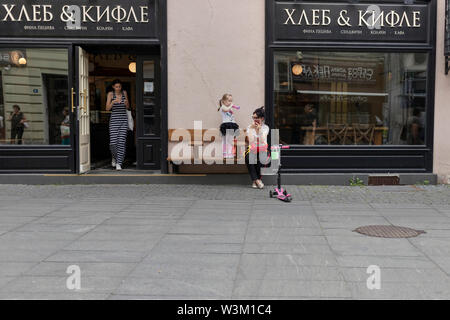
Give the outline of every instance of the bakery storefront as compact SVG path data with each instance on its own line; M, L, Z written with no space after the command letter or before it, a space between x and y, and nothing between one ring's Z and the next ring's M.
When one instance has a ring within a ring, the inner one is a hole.
M431 173L433 169L433 140L436 1L362 1L280 1L266 0L266 102L272 127L280 129L281 142L292 146L283 157L285 171L290 172L370 172Z
M166 1L152 0L114 0L80 1L48 0L44 1L22 0L0 0L0 173L32 173L81 173L110 164L108 127L110 112L105 111L106 97L115 79L120 79L129 96L133 120L128 135L128 165L137 169L160 170L168 138L163 136L167 129L167 102Z

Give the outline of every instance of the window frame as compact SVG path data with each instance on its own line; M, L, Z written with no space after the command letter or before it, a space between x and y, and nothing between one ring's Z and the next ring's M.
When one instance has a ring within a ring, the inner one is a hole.
M70 141L70 145L50 144L25 144L21 145L13 144L0 144L0 150L5 149L12 150L16 149L39 150L45 151L50 149L74 150L76 143L75 136L76 138L76 114L71 111L71 92L70 88L74 87L73 79L74 79L73 69L74 65L73 60L72 45L68 43L54 44L51 43L47 44L38 44L34 42L19 42L11 41L11 43L0 43L0 50L9 49L62 49L66 50L68 67L67 78L68 83L67 94L68 99L66 104L69 108L69 112L71 124Z
M426 112L425 127L425 144L420 145L396 144L370 145L314 145L292 144L291 146L295 148L327 148L336 147L344 149L349 147L354 148L380 148L384 147L393 148L418 148L422 149L428 146L427 142L430 134L433 135L433 131L429 130L430 123L434 124L434 104L431 107L430 105L430 100L434 100L434 82L432 88L430 87L434 73L430 73L433 58L431 50L426 50L422 49L414 51L408 50L384 50L380 48L376 48L371 50L358 50L357 53L369 53L373 52L385 54L397 54L418 53L427 54L427 70L426 87L425 108ZM271 70L272 88L270 93L273 97L271 103L265 105L271 105L269 118L271 128L278 129L275 125L275 112L276 114L274 97L275 91L275 61L274 57L277 52L286 52L290 51L294 52L298 51L307 52L355 52L355 49L340 48L340 50L321 48L318 50L315 48L311 48L305 49L305 47L286 47L283 48L277 47L275 48L271 48L271 57L273 62ZM432 112L433 116L430 120L430 107L433 109ZM431 95L429 90L433 90Z

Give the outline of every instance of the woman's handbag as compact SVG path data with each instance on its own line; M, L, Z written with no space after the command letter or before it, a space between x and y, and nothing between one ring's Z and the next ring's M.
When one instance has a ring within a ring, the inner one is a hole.
M128 127L130 131L133 131L134 129L134 121L132 115L131 110L127 110L128 122Z
M70 127L65 125L61 125L60 128L61 132L61 136L62 138L69 137L70 135Z
M23 123L24 127L28 129L30 126L28 122L26 121L24 122Z

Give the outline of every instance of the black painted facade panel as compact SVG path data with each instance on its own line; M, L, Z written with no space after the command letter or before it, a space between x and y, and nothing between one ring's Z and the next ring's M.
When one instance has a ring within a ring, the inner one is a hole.
M283 155L283 167L291 169L295 169L300 171L321 170L325 169L330 172L336 172L348 169L360 171L361 170L371 170L375 169L373 163L376 161L378 169L388 168L397 172L424 171L426 166L426 155L425 151L422 155L415 153L401 155L397 153L389 155L384 152L378 154L364 155L359 152L353 155L348 152L337 153L335 152L330 152L327 154L318 154L318 152L313 152L309 154L297 155L289 155L286 151Z
M73 153L72 150L60 150L48 148L49 149L40 149L26 148L22 149L14 148L15 149L0 149L0 173L11 172L47 172L70 173L74 171Z

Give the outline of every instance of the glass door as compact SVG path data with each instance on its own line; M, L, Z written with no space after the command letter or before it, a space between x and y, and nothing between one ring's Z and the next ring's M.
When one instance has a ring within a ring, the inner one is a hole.
M161 116L160 71L160 58L156 56L138 56L137 63L137 83L136 87L137 125L137 168L143 170L161 170Z
M91 162L90 147L90 133L89 88L89 62L87 52L79 47L76 47L76 57L78 74L77 97L78 104L77 105L78 131L79 141L78 139L79 171L80 174L90 171Z

